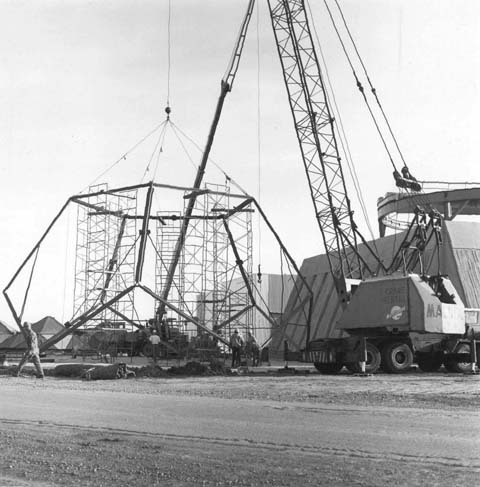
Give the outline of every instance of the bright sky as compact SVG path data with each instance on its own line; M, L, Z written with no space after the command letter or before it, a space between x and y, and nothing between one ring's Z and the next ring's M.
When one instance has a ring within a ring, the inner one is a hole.
M168 0L145 1L109 0L30 1L4 0L0 3L0 148L1 167L0 190L3 202L0 265L2 290L66 199L84 189L102 172L166 118L164 112L168 89ZM461 0L341 0L344 13L400 143L410 169L420 179L479 181L477 158L480 65L480 1ZM259 0L233 91L227 98L212 154L215 161L248 192L259 198L262 206L299 265L302 259L322 252L321 238L314 216L289 109L265 0ZM173 123L203 147L206 139L220 86L248 0L171 0L170 100ZM394 189L391 167L370 122L322 2L311 2L317 31L324 53L372 224L376 230L376 198ZM156 181L192 185L195 171L172 131L167 134L156 174ZM147 148L118 165L109 177L112 185L141 182L155 139L147 140ZM0 304L0 319L12 322L12 317L2 297ZM268 249L262 249L261 258L268 273ZM199 153L191 152L195 164L200 160ZM360 213L350 185L354 208Z

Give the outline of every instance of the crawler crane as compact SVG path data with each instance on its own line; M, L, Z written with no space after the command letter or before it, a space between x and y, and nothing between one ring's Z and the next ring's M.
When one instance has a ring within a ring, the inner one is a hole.
M335 122L313 41L304 0L268 0L269 11L298 142L316 216L342 312L337 327L343 331L343 338L311 340L307 331L306 355L322 373L336 373L345 365L352 371L375 372L382 366L387 372L396 373L407 371L415 360L423 370L434 371L443 364L455 371L463 363L471 362L470 352L475 352L466 336L465 308L448 277L443 275L431 276L412 272L421 264L422 253L428 243L441 245L441 218L435 211L427 215L419 207L405 236L404 242L389 265L385 265L361 235L355 222L347 191L337 137ZM420 188L405 166L401 172L395 169L394 176L397 186L417 192ZM367 248L371 258L367 261L358 250L359 241ZM371 267L372 258L376 265Z

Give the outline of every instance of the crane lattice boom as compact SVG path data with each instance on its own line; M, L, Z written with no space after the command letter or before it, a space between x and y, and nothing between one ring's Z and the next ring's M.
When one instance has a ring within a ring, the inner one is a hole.
M345 277L360 277L361 268L357 250L355 227L346 188L334 127L334 119L330 110L320 67L314 46L303 0L268 0L273 28L295 126L317 219L319 224L332 273L335 277L338 291L344 288Z

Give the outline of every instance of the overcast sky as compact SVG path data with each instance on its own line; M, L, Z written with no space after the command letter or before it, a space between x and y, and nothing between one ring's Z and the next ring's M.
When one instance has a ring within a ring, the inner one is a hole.
M90 184L98 175L165 119L168 79L168 0L144 1L42 1L0 0L0 193L3 200L0 279L3 288L65 200ZM410 167L419 179L480 181L477 161L479 97L480 3L475 0L341 0L342 7ZM299 264L303 258L323 252L320 234L315 221L287 101L265 0L259 0L233 91L227 99L213 150L213 159L249 193L256 196ZM171 0L170 99L174 124L200 145L204 146L221 83L246 6L247 0ZM326 60L370 218L375 227L377 198L394 188L390 164L374 131L322 2L311 1L315 25ZM155 180L191 186L196 172L173 132L167 132ZM138 182L153 175L145 172L155 137L107 174L111 185ZM0 319L13 321L2 297ZM212 179L219 176L214 167L209 167ZM200 154L191 152L196 163Z

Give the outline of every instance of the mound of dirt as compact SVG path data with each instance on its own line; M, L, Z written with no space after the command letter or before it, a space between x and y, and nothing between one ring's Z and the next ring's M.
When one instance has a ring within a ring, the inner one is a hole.
M59 377L81 377L85 371L91 368L91 365L83 364L61 364L56 366L51 370L45 370L46 375L51 375Z
M202 376L225 375L229 375L232 373L230 368L226 366L224 362L217 360L212 360L208 363L193 361L187 362L184 366L172 367L168 370L168 375L179 376Z
M168 377L168 372L164 369L158 365L148 365L136 369L135 371L136 373L136 377Z
M213 373L209 366L199 362L194 361L190 361L183 366L175 366L171 367L168 371L169 374L177 376L179 375L186 376L196 376L213 375Z
M209 363L209 367L212 372L216 375L230 375L231 373L231 368L225 365L225 362L220 360L212 359Z
M16 375L17 366L0 366L0 375ZM33 371L32 374L33 376Z
M201 376L224 375L228 375L231 373L230 368L226 367L224 363L216 360L212 360L207 364L196 361L191 361L182 366L173 366L167 369L153 364L138 368L135 369L136 377L145 377L154 378L158 377L163 378L183 376Z

